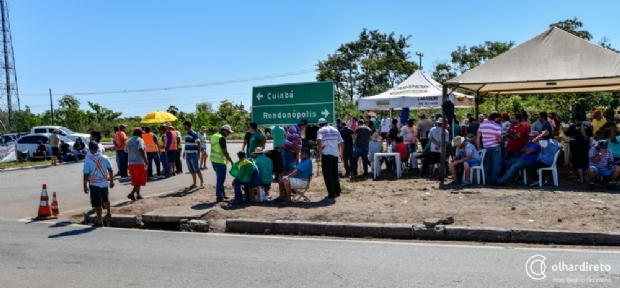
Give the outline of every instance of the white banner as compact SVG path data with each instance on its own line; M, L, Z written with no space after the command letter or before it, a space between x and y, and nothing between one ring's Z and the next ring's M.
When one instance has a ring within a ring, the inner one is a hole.
M16 161L16 152L15 145L12 145L4 147L0 147L0 163L5 162L11 162Z

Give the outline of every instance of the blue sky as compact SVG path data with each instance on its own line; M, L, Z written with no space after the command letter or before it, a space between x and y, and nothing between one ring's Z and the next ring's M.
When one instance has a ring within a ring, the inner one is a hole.
M620 48L617 13L620 9L620 1L367 1L361 0L263 1L77 1L10 0L10 18L22 109L27 104L36 114L49 108L48 88L53 89L55 106L62 93L99 92L181 86L252 78L314 69L317 62L335 51L340 44L355 40L363 28L411 36L409 51L417 62L416 50L424 53L423 66L427 73L436 61L449 60L450 54L459 45L476 45L488 41L515 41L518 45L547 29L549 24L576 16L593 35L596 43L605 35L616 49ZM140 116L154 110L164 110L172 104L184 111L195 111L195 103L207 101L217 106L221 100L226 99L249 106L252 86L315 81L315 71L291 76L193 88L149 92L77 96L86 109L86 101L97 102L126 116Z

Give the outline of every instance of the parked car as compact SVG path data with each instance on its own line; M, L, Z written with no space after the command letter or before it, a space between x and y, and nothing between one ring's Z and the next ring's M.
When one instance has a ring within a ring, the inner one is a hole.
M49 136L52 134L32 134L26 135L17 140L16 149L18 151L22 151L28 150L28 157L30 158L34 157L34 153L37 149L39 140L46 145L48 151L48 155L51 155L51 147L48 142L49 142ZM69 144L72 150L74 142L70 139L64 136L60 135L60 140L62 140Z
M82 138L84 143L88 143L90 138L90 134L78 133L74 132L66 127L60 126L38 126L31 128L30 134L52 134L55 129L59 129L59 135L65 136L75 142L77 138Z
M19 133L9 133L1 135L0 136L0 146L5 146L14 145L15 143L21 136L26 135L29 133L21 132Z

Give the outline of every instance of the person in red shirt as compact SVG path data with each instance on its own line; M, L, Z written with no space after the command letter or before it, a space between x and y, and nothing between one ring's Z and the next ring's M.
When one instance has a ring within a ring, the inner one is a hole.
M407 147L403 142L403 138L399 136L399 137L396 138L396 148L395 146L396 152L400 153L401 162L404 163L408 163L408 158Z
M522 122L522 116L519 114L515 114L513 118L512 124L506 134L506 138L508 139L508 143L506 148L506 152L504 156L503 162L510 159L515 158L519 158L521 153L520 150L525 147L528 141L528 137L527 128Z

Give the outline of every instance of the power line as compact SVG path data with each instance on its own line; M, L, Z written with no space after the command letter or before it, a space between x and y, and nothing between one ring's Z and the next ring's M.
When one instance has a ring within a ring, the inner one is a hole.
M126 90L105 91L99 92L88 92L66 93L58 93L53 95L72 95L76 96L85 95L118 94L131 93L135 93L159 91L181 89L202 87L236 83L248 82L252 81L270 79L290 76L306 74L316 72L316 69L309 69L305 70L302 70L278 74L267 75L247 78L228 80L195 84L165 87L153 88L149 88ZM26 96L50 96L47 94L20 94Z

